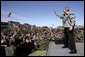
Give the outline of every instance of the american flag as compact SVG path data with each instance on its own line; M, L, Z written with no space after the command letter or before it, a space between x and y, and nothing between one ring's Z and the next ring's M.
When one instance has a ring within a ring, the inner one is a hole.
M75 29L79 27L77 26L76 24L74 27Z
M11 17L11 11L9 14L4 17L7 18Z
M54 26L56 25L52 24L52 28L56 27Z
M13 27L18 28L19 28L19 26L14 24L13 23Z

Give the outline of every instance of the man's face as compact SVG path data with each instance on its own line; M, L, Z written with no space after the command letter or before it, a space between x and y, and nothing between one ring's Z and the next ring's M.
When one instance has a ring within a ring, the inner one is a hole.
M67 13L67 11L64 7L63 12L66 13Z

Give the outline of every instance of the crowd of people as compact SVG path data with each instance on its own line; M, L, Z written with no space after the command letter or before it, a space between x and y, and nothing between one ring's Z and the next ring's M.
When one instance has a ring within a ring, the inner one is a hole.
M6 50L8 46L9 47L13 47L12 48L14 51L15 52L11 55L13 55L16 56L14 55L19 56L23 56L27 55L33 51L34 50L38 50L36 49L43 50L47 50L48 46L50 41L54 41L56 37L57 38L62 38L64 36L63 31L63 29L57 29L49 28L37 27L34 25L25 24L21 24L14 22L15 23L12 22L10 23L9 24L10 27L3 29L1 29L1 46L2 50L1 48L2 52L1 50L2 54L1 56L6 55L6 53L5 48ZM13 26L13 24L17 25L18 27ZM83 36L83 33L82 34ZM9 49L11 48L8 48Z

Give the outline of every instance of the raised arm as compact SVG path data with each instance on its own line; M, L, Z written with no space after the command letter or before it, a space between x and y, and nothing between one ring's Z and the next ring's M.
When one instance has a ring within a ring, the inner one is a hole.
M63 17L63 14L59 14L58 11L57 13L55 8L54 11L54 12L56 15L57 16L62 19L63 19L64 15Z

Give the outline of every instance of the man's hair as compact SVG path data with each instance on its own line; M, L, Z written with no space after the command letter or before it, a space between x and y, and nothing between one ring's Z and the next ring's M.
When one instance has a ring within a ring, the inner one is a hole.
M68 12L69 11L69 7L64 7L64 10L65 8Z

